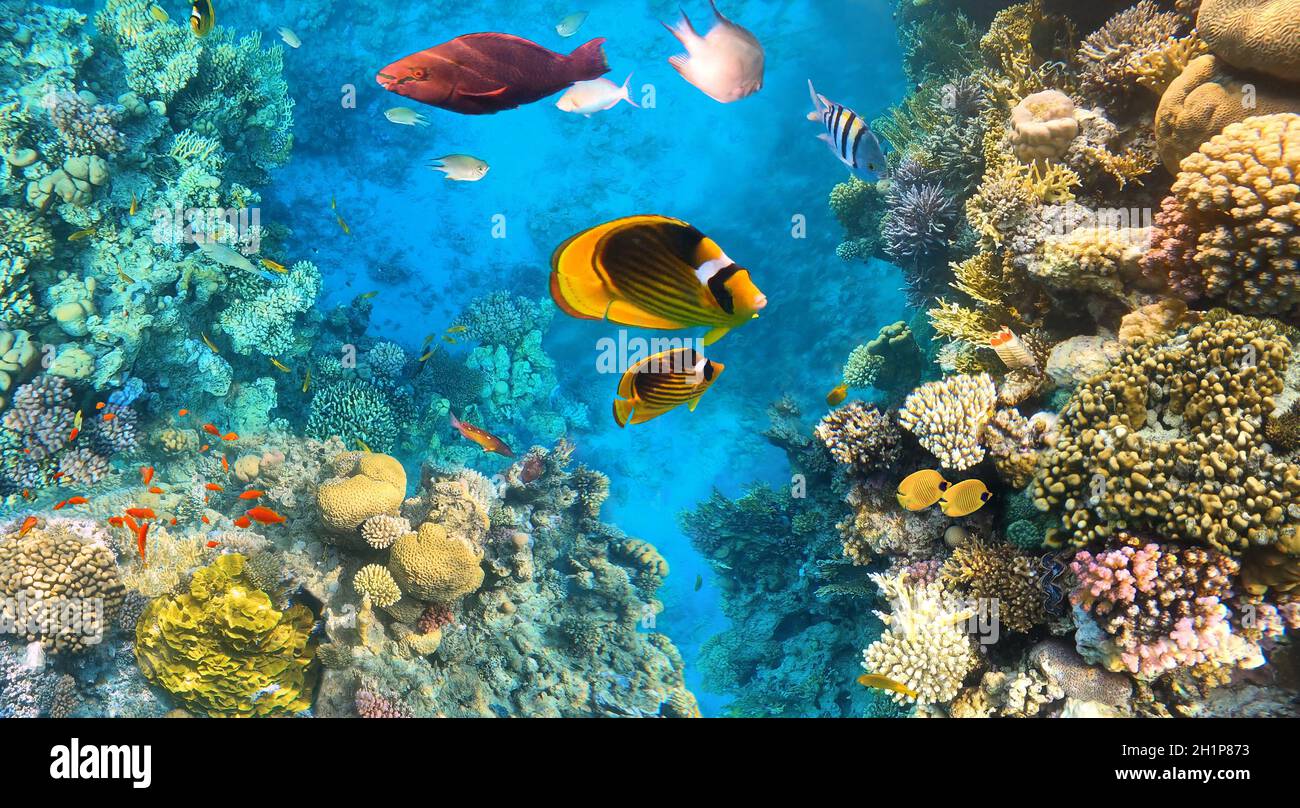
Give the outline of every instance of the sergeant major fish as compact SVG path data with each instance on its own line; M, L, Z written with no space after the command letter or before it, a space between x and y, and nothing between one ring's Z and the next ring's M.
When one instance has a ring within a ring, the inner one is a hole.
M824 142L842 163L851 169L854 174L864 181L873 182L887 174L887 164L880 142L865 120L852 110L831 101L816 91L810 79L808 84L815 110L807 114L810 121L821 121L827 131L817 137Z

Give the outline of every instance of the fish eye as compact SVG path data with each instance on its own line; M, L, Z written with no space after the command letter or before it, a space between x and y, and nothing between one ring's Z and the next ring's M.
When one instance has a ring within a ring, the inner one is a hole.
M427 70L422 67L412 68L412 76L418 80L425 80L427 77Z
M705 380L711 381L714 376L714 370L713 366L711 362L707 362L704 367L703 373Z

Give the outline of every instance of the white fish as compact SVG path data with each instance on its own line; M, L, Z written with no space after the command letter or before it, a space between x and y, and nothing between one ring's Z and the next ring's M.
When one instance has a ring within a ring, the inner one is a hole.
M663 25L685 46L687 53L670 57L669 62L687 81L718 102L731 103L758 92L763 86L765 58L762 46L750 32L727 19L718 9L714 0L710 0L715 19L715 25L704 38L697 33L684 11L677 26Z
M570 37L574 35L584 23L588 16L588 12L582 11L569 14L559 21L555 28L557 33L563 37Z
M633 76L629 75L626 81L620 86L603 77L592 80L577 82L568 89L555 104L562 111L591 117L594 113L611 109L621 101L625 101L633 107L639 107L630 97L630 81Z
M436 171L442 171L448 180L468 182L477 182L485 177L490 168L486 162L473 156L460 154L455 154L435 159L434 163L441 163L441 165L431 164L429 167Z
M286 27L279 27L277 31L284 43L294 49L300 48L302 43L298 36L290 29Z
M273 280L274 276L270 273L259 269L246 257L226 244L196 233L195 237L199 251L203 253L205 257L223 266L242 270L251 273L268 280Z
M395 107L385 111L384 115L390 122L401 125L416 126L428 126L429 124L426 118L419 112L411 108L399 107Z

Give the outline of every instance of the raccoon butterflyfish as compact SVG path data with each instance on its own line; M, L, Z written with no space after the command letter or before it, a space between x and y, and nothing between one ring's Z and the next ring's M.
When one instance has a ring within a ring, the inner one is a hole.
M857 683L866 687L897 693L914 700L917 698L917 693L907 686L890 678L876 674L863 674L856 679Z
M930 507L940 500L950 485L937 470L927 469L913 473L900 482L897 491L897 498L900 506L910 511L919 511Z
M211 0L193 0L190 18L190 27L194 34L201 38L207 36L215 26L215 11Z
M767 304L767 298L753 283L748 270L734 263L716 243L686 222L658 215L639 215L615 220L579 233L561 244L552 255L550 289L555 302L570 316L652 329L675 329L709 326L703 344L711 344L756 316Z
M614 419L620 427L647 422L683 404L693 412L699 400L726 367L722 364L708 360L691 348L681 348L652 355L631 367L622 377L613 406Z
M453 413L449 413L452 427L459 431L462 436L482 447L485 453L496 453L508 458L514 458L514 453L504 441L484 429L459 421Z
M956 518L966 516L980 510L991 498L991 494L985 484L980 479L972 479L955 484L943 493L940 503L941 509L945 515Z

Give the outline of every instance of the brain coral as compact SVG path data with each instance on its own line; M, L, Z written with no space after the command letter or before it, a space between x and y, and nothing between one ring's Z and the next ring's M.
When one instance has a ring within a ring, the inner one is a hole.
M1283 375L1291 359L1291 344L1274 322L1233 315L1208 320L1161 342L1131 346L1111 369L1079 388L1061 412L1059 439L1040 467L1032 491L1039 510L1058 510L1062 527L1049 535L1049 544L1080 547L1122 531L1141 532L1207 545L1224 552L1239 553L1251 546L1274 544L1300 550L1296 530L1300 468L1277 457L1264 440L1261 422L1284 387Z
M392 546L388 567L403 593L420 600L449 604L478 589L484 578L480 554L468 541L449 535L441 525L430 522L422 525L417 532L402 537Z
M1026 163L1041 159L1059 159L1068 151L1071 143L1078 134L1079 124L1074 116L1075 106L1069 97L1057 90L1047 90L1031 94L1022 99L1012 111L1010 140L1017 157Z
M1171 192L1182 208L1184 222L1196 236L1191 272L1199 272L1203 296L1243 312L1295 316L1300 304L1300 201L1300 115L1289 113L1255 117L1230 125L1186 159Z
M367 453L356 460L351 476L332 479L321 484L316 495L322 520L329 529L338 532L354 531L370 518L378 515L395 513L405 497L406 489L406 474L400 462L387 455Z
M189 709L215 717L258 716L300 712L310 707L316 678L315 649L311 636L315 618L310 610L299 604L279 612L265 592L258 589L245 573L245 556L229 553L194 573L187 593L151 600L137 623L135 651L139 667L149 681L167 690Z
M1300 90L1281 82L1268 80L1264 77L1238 75L1214 55L1203 55L1190 61L1162 95L1154 122L1157 153L1171 174L1178 174L1180 162L1229 124L1239 122L1248 117L1300 111ZM1253 100L1253 107L1243 102L1247 99Z
M124 588L117 573L115 559L105 537L93 523L69 521L34 529L21 539L15 533L0 537L0 625L13 627L12 631L27 642L38 641L51 653L78 652L100 642L109 623L123 602Z
M1291 81L1300 82L1300 0L1202 0L1197 20L1197 30L1213 51L1236 67L1263 72Z
M863 666L868 672L885 676L908 687L917 694L915 701L920 704L948 702L956 696L966 675L976 667L978 658L964 624L973 616L971 611L960 607L940 584L909 585L905 574L893 576L873 574L871 578L891 604L892 613L875 612L887 627L879 639L863 651ZM907 695L896 693L893 698L899 704L911 700Z
M940 381L928 383L909 395L899 413L899 423L916 436L921 445L939 459L945 468L959 470L971 468L983 460L984 450L980 443L981 431L993 412L997 399L996 388L989 374L950 376Z

